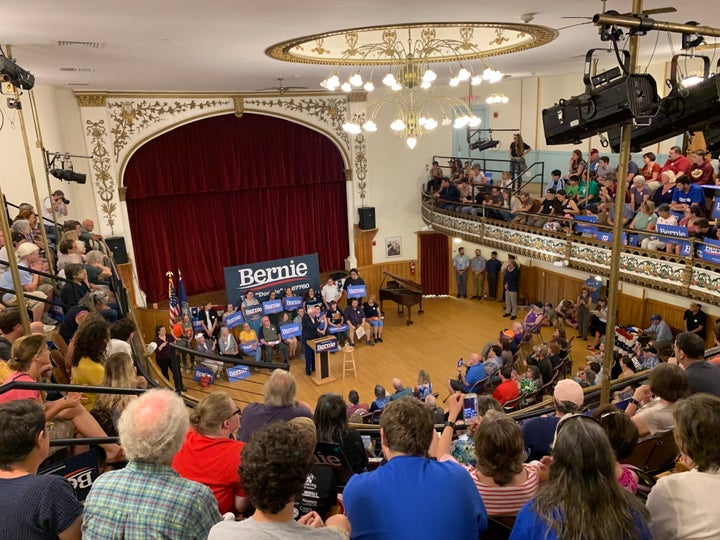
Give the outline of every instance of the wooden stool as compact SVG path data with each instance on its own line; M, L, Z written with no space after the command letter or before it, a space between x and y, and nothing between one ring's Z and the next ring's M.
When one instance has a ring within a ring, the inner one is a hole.
M355 379L357 379L357 375L354 357L354 347L350 346L346 346L346 347L342 349L343 355L343 381L345 378L346 372L352 371Z

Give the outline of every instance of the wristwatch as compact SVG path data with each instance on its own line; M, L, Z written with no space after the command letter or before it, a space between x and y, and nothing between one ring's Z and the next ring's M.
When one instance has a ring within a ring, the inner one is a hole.
M631 398L629 402L630 404L634 404L636 407L640 408L641 405L639 401L633 398Z
M451 422L447 421L444 423L444 427L450 427L454 430L456 429L456 425L455 422Z

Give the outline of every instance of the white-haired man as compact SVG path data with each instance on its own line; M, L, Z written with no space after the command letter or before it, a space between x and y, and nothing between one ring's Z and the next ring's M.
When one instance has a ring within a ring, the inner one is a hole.
M44 270L44 264L41 260L38 246L28 242L19 245L16 251L17 263L21 286L24 291L37 299L26 297L25 302L27 306L32 312L34 321L41 321L46 325L54 325L58 324L47 313L51 303L46 303L41 300L52 300L53 292L53 285L43 282L39 274L32 273L27 269ZM13 291L15 290L11 272L4 272L0 278L0 287ZM3 293L3 301L6 306L17 306L18 300L15 292Z
M189 425L189 417L182 399L169 390L151 390L129 404L121 416L118 428L121 444L130 462L125 469L102 474L95 482L86 501L83 528L83 538L96 539L121 539L125 540L155 538L205 539L213 525L221 520L216 500L209 488L199 483L182 478L171 467L172 459L181 447Z
M296 382L292 373L281 369L275 369L264 387L264 403L251 403L244 408L242 424L238 432L238 441L247 442L255 431L264 425L279 421L288 421L296 417L304 416L312 419L312 408L306 403L296 401Z

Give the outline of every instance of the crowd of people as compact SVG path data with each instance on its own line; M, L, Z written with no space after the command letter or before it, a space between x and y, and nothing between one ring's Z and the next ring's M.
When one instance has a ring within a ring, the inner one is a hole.
M651 250L659 250L674 254L687 254L688 240L719 241L718 230L711 222L712 202L718 182L719 161L703 150L695 150L687 158L676 145L669 152L667 161L661 166L652 152L644 153L642 167L630 160L626 174L627 190L623 201L616 203L617 183L617 168L610 164L609 156L601 156L596 148L590 151L589 161L585 161L581 150L573 150L567 171L553 170L541 199L534 198L526 191L514 191L512 177L496 186L484 175L477 164L450 177L443 176L440 166L432 168L431 174L441 174L428 183L428 188L440 208L474 216L479 216L552 231L562 231L596 237L602 233L602 226L611 227L620 219L626 232L625 243ZM676 227L676 229L666 229L657 225Z

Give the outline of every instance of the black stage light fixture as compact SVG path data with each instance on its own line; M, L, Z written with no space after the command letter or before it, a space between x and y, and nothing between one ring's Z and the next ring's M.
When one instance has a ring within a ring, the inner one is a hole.
M25 90L30 90L34 87L35 81L35 77L30 73L20 67L10 59L4 56L0 56L0 81L10 83L16 87Z
M585 93L565 100L560 100L558 104L542 111L544 130L547 144L551 145L575 143L604 131L613 126L634 119L647 123L657 112L660 99L654 78L648 74L629 74L630 58L628 51L621 51L624 55L623 68L617 67L593 76L589 73L592 69L594 52L606 49L592 49L587 52L584 73Z
M75 182L79 184L85 184L86 182L87 175L82 173L78 173L68 169L52 169L48 171L51 175L60 180L64 180L70 182Z
M484 151L482 150L490 149L496 147L499 143L499 141L491 139L480 139L475 142L470 144L470 149L473 150Z
M669 83L671 87L669 94L660 101L658 113L651 125L642 125L633 128L631 136L631 151L638 152L646 147L666 140L685 132L703 131L720 121L720 77L716 74L720 66L720 60L713 76L710 75L710 61L709 57L687 54L678 54L672 57ZM704 78L700 83L690 87L684 87L678 73L678 60L684 57L702 58L704 67ZM615 127L608 130L608 136L612 152L619 152L621 134L619 128Z

